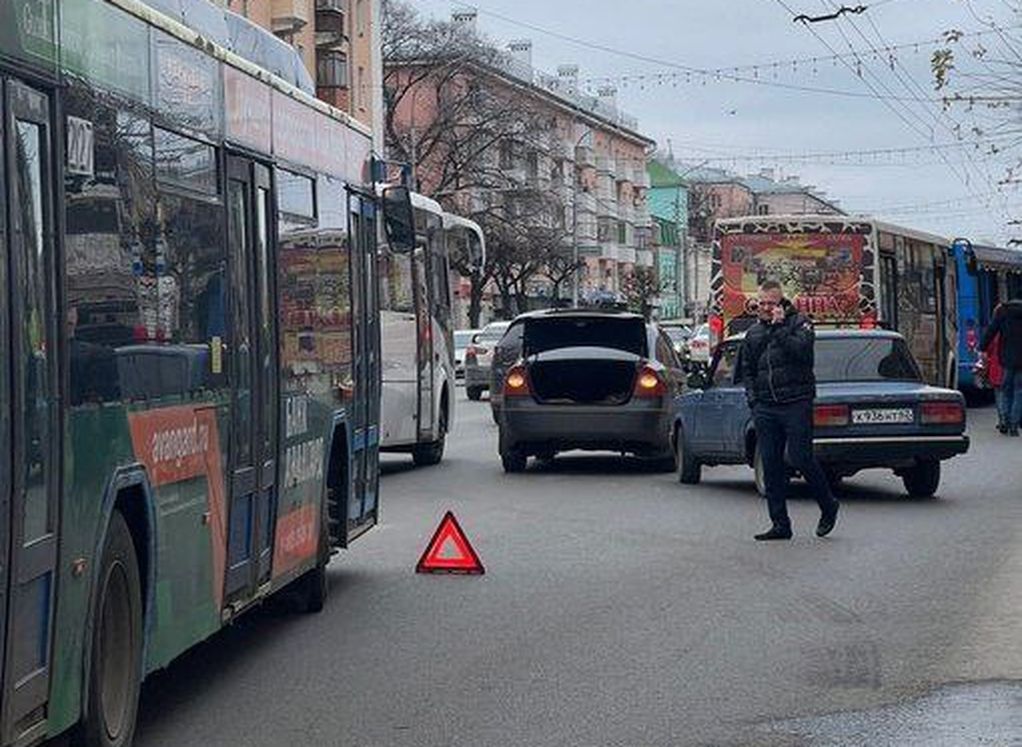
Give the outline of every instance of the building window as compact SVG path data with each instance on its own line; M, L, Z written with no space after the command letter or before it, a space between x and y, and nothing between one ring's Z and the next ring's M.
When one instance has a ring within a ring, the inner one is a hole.
M712 210L718 210L721 206L721 198L719 194L715 192L711 192L709 196L709 205Z
M503 141L500 143L499 158L499 168L506 170L514 168L514 151L513 144L509 141Z
M336 51L324 51L319 54L317 62L317 86L327 88L348 88L348 72L346 55L342 52Z
M759 204L756 208L757 215L769 215L769 204Z
M358 106L361 110L365 110L367 108L368 96L367 85L365 77L365 68L361 66L358 69Z
M628 237L627 224L623 221L617 221L617 243L624 245L628 243Z

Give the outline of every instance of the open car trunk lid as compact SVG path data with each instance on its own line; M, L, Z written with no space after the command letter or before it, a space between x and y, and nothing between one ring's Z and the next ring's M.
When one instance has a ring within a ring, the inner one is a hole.
M589 346L556 349L530 356L527 360L530 382L534 397L539 403L554 404L623 405L631 399L641 356L612 348Z

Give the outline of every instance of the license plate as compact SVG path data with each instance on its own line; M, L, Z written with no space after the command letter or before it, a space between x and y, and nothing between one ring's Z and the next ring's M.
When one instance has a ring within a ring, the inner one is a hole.
M855 424L901 424L914 422L914 410L911 408L890 408L886 409L868 409L854 410L852 413L852 422Z

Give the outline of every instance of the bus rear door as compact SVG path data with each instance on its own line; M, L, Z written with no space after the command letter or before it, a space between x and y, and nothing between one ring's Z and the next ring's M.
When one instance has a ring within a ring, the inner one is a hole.
M0 584L0 642L5 641L2 660L2 703L0 743L30 740L45 729L50 680L57 537L55 453L60 434L56 424L54 304L53 137L49 96L13 78L1 79L3 159L0 186L6 208L0 215L0 244L5 254L0 266L0 284L5 300L0 311L0 344L4 353L0 374Z
M230 371L232 386L232 438L230 460L230 494L228 524L228 562L224 598L248 598L270 579L276 509L276 461L278 430L277 391L278 355L274 302L275 288L274 258L275 250L273 219L275 215L270 170L265 164L232 155L228 158L227 187L231 290L231 314Z
M347 509L347 525L345 541L350 541L376 523L379 449L380 445L380 334L377 268L378 264L376 234L375 203L371 196L352 191L349 195L350 262L352 297L352 326L354 353L355 398L351 405L354 447L352 457L352 467L354 471L353 490Z

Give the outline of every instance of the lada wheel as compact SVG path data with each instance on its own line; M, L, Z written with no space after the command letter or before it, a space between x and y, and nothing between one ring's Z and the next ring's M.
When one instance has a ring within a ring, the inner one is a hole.
M905 471L901 475L905 489L911 497L932 497L936 492L940 481L941 473L939 461L919 461L915 467Z
M676 462L678 466L679 482L686 484L698 484L701 479L701 464L692 453L683 429L679 426L675 440Z

